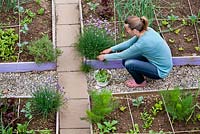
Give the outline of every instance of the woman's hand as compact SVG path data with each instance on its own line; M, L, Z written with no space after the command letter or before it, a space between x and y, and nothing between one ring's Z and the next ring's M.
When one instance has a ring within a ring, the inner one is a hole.
M96 57L98 58L97 59L101 61L104 61L105 60L104 55L100 55Z
M99 53L102 54L110 54L108 53L112 52L111 48L107 48L109 49L106 49Z

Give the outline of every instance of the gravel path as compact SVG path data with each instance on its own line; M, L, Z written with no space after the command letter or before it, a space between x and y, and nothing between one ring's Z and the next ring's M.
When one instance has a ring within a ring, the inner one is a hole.
M130 78L132 78L131 77L125 69L111 69L112 75L112 79L110 83L106 88L112 90L113 93L125 92L129 92L145 90L155 90L171 88L176 87L187 88L191 88L198 87L198 81L200 77L200 66L176 66L178 67L173 67L173 69L168 77L162 80L157 80L147 79L147 86L143 88L129 88L124 85L124 81ZM87 76L88 88L90 89L94 89L99 87L96 87L96 83L93 77L93 72L90 72Z
M47 71L43 72L36 72L18 73L0 73L0 90L4 97L5 96L28 96L33 95L31 94L39 88L37 87L43 86L56 87L58 79L56 71Z

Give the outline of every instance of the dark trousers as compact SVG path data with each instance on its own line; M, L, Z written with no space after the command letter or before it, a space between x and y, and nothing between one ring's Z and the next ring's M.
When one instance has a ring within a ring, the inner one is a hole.
M149 77L147 78L157 79L161 79L158 74L157 67L149 62L145 57L141 56L137 56L127 59L122 60L122 63L123 65L131 75L134 79L137 84L139 84L143 82L144 82L144 76Z

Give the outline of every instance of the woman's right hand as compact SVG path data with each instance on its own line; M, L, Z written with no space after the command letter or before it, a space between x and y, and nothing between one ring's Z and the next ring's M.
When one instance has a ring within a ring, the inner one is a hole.
M107 48L109 49L106 49L99 53L102 54L110 54L108 53L112 52L111 48Z

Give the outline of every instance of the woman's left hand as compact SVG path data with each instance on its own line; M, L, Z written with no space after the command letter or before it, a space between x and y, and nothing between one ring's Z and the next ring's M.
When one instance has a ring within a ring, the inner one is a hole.
M100 55L96 57L98 58L97 59L101 61L104 61L105 60L104 55Z

